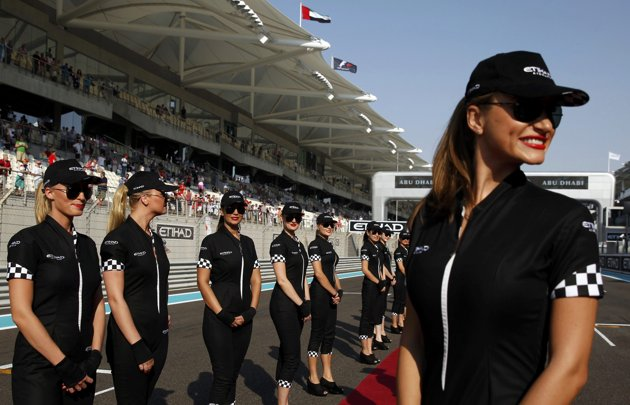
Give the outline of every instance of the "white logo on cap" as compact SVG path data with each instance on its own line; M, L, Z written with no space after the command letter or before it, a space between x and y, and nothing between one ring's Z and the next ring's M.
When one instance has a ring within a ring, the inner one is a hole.
M470 88L469 88L467 93L470 93L474 91L479 89L481 87L480 84L475 84L475 85Z
M540 76L551 79L551 77L550 73L543 69L538 67L532 66L528 66L523 69L524 72L528 73L532 73L533 75Z
M239 195L229 195L228 198L231 199L239 199L242 197Z
M75 166L73 167L69 167L68 170L73 171L83 171L85 170L81 167L79 166Z
M140 188L144 187L144 185L140 185L135 187L134 186L133 190L136 190Z

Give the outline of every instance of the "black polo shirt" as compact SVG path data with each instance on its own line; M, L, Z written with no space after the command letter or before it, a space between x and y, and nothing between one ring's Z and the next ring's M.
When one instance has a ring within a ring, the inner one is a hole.
M391 274L391 253L385 243L379 241L381 251L382 251L383 260L383 264Z
M7 280L16 279L32 280L33 284L32 310L42 323L53 340L66 355L71 355L78 350L83 351L91 345L93 334L93 316L95 308L94 298L101 287L101 280L98 263L98 255L94 241L73 229L72 235L67 232L52 217L48 216L39 224L20 231L10 239L8 246ZM16 341L16 349L14 361L19 361L18 347L33 349L20 332Z
M408 256L408 249L403 246L400 243L394 253L394 260L396 265L396 269L398 273L401 273L399 265L402 264L404 265Z
M101 246L102 271L124 271L124 297L129 309L138 332L152 349L158 344L160 335L168 332L168 277L170 266L161 237L153 231L149 236L130 216L121 225L106 236ZM115 317L111 316L110 321L115 321Z
M275 263L284 262L286 267L286 277L290 282L294 289L301 299L305 298L304 286L304 282L306 275L306 271L308 264L308 259L307 252L304 246L297 237L291 237L287 232L283 231L280 235L273 240L270 249L271 264ZM281 290L277 282L273 290Z
M244 235L240 235L240 240L234 237L225 227L221 227L217 232L205 237L201 245L197 267L211 270L210 280L213 290L223 309L235 315L239 315L250 307L252 296L250 282L253 271L259 271L260 268L254 243L252 239Z
M383 251L380 242L375 243L375 244L367 240L362 247L360 253L362 262L364 260L368 261L368 269L376 278L380 280L381 279L383 260L384 262Z
M318 234L313 241L309 245L308 250L310 263L318 261L321 262L322 269L325 276L334 288L335 286L335 269L338 262L339 258L332 244L327 240ZM319 285L317 278L313 278L312 283Z
M416 220L413 229L407 268L408 295L419 317L424 337L426 362L423 366L422 385L423 402L441 404L513 404L518 403L546 365L551 300L564 297L603 297L603 282L598 266L598 249L593 220L589 212L578 202L565 196L542 189L527 181L525 175L519 170L507 178L475 207L458 245L458 232L461 217L452 223L424 214L424 222Z

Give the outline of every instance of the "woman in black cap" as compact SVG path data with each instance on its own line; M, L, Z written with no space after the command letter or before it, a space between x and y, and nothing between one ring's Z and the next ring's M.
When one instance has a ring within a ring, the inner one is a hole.
M382 270L386 286L385 291L379 295L377 306L377 315L375 329L375 337L373 343L373 350L387 350L390 348L385 344L393 342L387 337L385 330L385 315L387 304L387 299L389 292L391 286L395 286L396 280L391 267L391 253L387 245L392 233L389 229L382 229L382 232L380 236L380 247L383 257L383 266Z
M97 250L94 241L87 236L77 233L73 225L73 218L82 215L87 200L91 197L92 188L99 178L87 175L77 160L61 160L49 166L36 192L35 211L37 225L21 230L11 238L8 244L7 276L12 317L18 328L11 373L13 404L92 404L95 392L96 370L101 360L101 351L105 328L105 315Z
M540 188L529 182L519 167L523 164L542 164L560 122L561 106L579 106L589 101L585 91L555 85L540 54L519 51L496 55L479 63L472 74L464 96L457 106L433 159L433 189L420 204L412 224L412 238L407 269L408 298L407 319L402 337L397 381L399 403L512 404L571 403L586 381L598 299L603 296L602 278L598 266L598 249L593 219L588 210L575 200Z
M155 172L136 172L115 193L112 209L109 216L108 233L101 246L101 255L103 275L111 311L108 327L108 336L106 345L108 360L111 365L117 404L144 404L148 403L166 360L168 345L168 336L170 320L167 308L169 263L161 237L149 227L152 219L166 212L167 193L176 190L177 186L165 184ZM132 211L125 220L127 203Z
M261 291L261 274L254 243L252 239L240 233L240 226L246 207L245 199L238 191L228 191L221 199L221 216L215 233L205 237L201 245L197 267L197 283L205 303L203 322L203 336L213 367L213 382L210 392L210 403L222 405L235 403L237 378L251 339L253 322Z
M276 279L270 303L270 311L272 319L280 340L279 356L275 375L278 388L278 405L288 405L288 399L294 376L300 362L300 337L304 323L311 318L311 307L310 296L306 276L306 271L308 264L308 257L306 249L296 236L296 232L300 225L303 215L301 206L295 202L290 202L285 204L282 210L283 230L280 235L273 240L270 247L270 255Z
M398 246L394 253L394 259L396 267L395 277L396 279L396 283L393 289L394 291L394 298L391 311L392 313L392 322L390 330L395 334L401 334L404 327L405 304L406 294L405 264L408 254L408 248L410 239L410 235L408 231L403 231L399 233Z
M340 282L335 271L339 258L332 244L329 239L337 222L329 213L322 213L316 219L317 228L316 237L309 245L308 249L309 259L313 267L314 277L310 287L310 294L312 305L312 319L310 339L308 345L308 359L309 377L307 383L309 393L319 396L329 394L343 394L343 390L336 383L332 374L332 357L337 317L337 306L341 301L343 294ZM323 369L323 377L319 378L317 370L317 360L320 355Z
M377 321L380 322L380 317L378 313L378 300L380 295L385 292L386 283L382 269L383 265L383 253L379 242L382 231L378 224L373 220L366 226L366 231L363 237L363 245L361 249L361 265L364 276L362 287L362 305L360 322L359 327L359 338L361 342L361 349L359 361L366 364L377 364L381 361L375 357L373 353L373 341L375 328Z

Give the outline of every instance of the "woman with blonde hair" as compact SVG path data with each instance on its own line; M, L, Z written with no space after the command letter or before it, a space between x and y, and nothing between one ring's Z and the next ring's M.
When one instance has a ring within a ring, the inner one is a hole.
M150 221L166 212L167 193L178 187L164 184L156 173L138 172L133 175L116 191L109 218L108 233L101 246L101 255L103 276L111 309L106 347L108 360L111 365L117 404L147 404L166 361L170 321L167 306L169 263L163 242L159 235L150 229ZM127 203L132 211L125 220Z
M97 250L94 242L87 236L76 232L73 223L75 217L82 215L87 200L91 197L92 186L98 179L87 174L76 160L63 160L55 163L48 168L36 193L35 210L37 225L21 230L8 243L7 276L12 317L19 330L15 343L12 373L12 395L14 404L92 404L94 399L96 370L101 360L101 351L105 328L105 315Z
M584 91L555 85L541 54L518 51L496 55L479 63L472 73L463 98L458 104L436 152L433 164L433 189L421 203L411 224L411 240L406 268L408 293L407 318L401 340L397 380L399 404L567 404L573 401L586 381L598 300L604 293L601 274L598 268L598 246L592 218L588 210L575 200L540 188L529 182L520 168L522 164L541 164L559 125L563 106L581 106L590 99Z

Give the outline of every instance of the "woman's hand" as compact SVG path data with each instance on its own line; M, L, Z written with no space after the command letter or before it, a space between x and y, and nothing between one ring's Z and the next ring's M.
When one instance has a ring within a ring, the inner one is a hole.
M242 326L245 322L245 320L242 315L241 315L234 317L234 320L230 326L234 328Z
M155 359L151 358L149 360L145 362L138 365L139 369L145 374L149 374L151 371L154 365L154 360Z
M75 393L87 388L88 384L91 384L95 381L91 378L87 374L85 378L84 378L75 385L74 386L69 388L64 384L62 382L62 389L67 392L71 394Z

